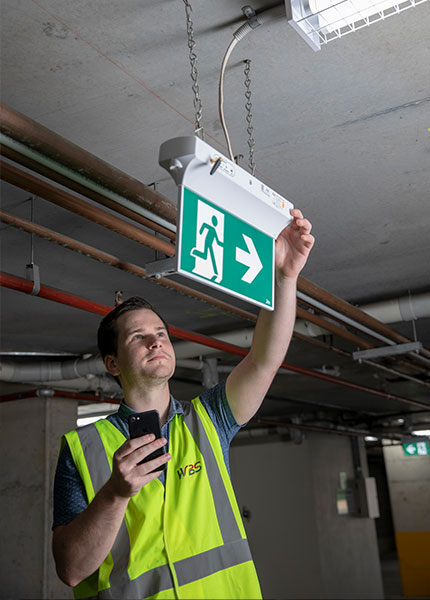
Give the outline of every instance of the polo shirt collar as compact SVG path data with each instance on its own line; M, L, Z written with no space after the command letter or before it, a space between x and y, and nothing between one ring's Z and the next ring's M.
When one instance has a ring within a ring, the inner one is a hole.
M170 423L176 414L183 415L184 411L182 406L180 402L175 399L171 393L170 398L169 410L166 424ZM124 400L122 400L119 407L118 412L118 416L127 423L129 415L136 413L136 411L127 405Z

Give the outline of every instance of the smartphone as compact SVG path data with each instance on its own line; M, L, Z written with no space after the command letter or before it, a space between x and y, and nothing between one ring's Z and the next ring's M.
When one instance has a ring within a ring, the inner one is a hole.
M139 413L135 413L129 416L128 420L130 436L130 439L142 436L150 433L154 434L157 439L162 437L159 413L156 409ZM156 450L137 464L141 464L161 456L166 453L166 448L163 446ZM166 468L166 464L164 464L151 471L162 471Z

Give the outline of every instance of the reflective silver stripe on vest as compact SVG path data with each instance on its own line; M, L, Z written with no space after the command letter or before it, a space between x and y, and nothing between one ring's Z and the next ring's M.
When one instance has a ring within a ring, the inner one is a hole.
M226 544L233 541L240 540L241 536L231 505L223 479L210 442L203 424L193 406L188 406L184 405L184 420L192 436L196 442L204 458L206 468L213 498L218 521L224 543Z
M223 570L252 560L247 540L242 539L227 545L218 547L202 553L174 563L179 585L185 585ZM149 571L131 581L127 587L114 587L100 592L98 597L103 600L118 599L127 599L146 598L156 594L157 592L173 588L169 567L166 565Z
M175 563L175 569L177 576L179 585L185 585L194 581L208 576L233 566L252 560L250 550L246 539L241 539L236 541L210 550Z
M164 565L148 571L141 575L136 579L121 583L113 582L111 576L111 587L98 593L98 598L104 600L133 600L147 598L154 595L159 592L173 588L173 583L169 566Z
M168 565L164 565L150 571L139 577L139 580L130 580L128 573L128 565L130 553L130 542L125 520L123 520L111 550L113 566L109 579L111 587L99 593L98 597L103 599L122 598L136 598L138 593L141 597L147 597L153 595L158 591L169 589L174 586ZM95 493L96 494L111 476L111 471L104 446L97 427L93 424L77 429Z
M204 459L220 529L224 545L174 563L179 585L184 585L203 578L227 568L252 560L247 540L242 538L231 505L214 453L205 429L194 407L190 402L184 405L184 420ZM128 565L130 553L130 545L128 531L124 520L123 520L112 548L113 568L109 578L110 588L99 592L98 597L102 599L125 599L146 598L174 587L169 565L164 565L153 569L144 573L131 581L128 574ZM110 477L111 471L100 435L95 425L91 424L77 430L84 454L95 493L97 493Z
M88 468L95 495L100 490L103 485L107 482L111 475L111 471L104 446L97 429L94 424L89 424L76 430L81 443L82 448Z

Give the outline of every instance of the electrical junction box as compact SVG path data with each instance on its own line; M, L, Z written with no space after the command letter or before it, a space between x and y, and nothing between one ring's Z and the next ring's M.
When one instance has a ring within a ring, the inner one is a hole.
M179 218L177 232L177 250L173 262L169 259L145 265L148 274L157 276L175 272L270 310L274 309L274 242L278 235L292 220L290 213L293 204L196 136L173 138L160 146L159 162L171 175L178 186Z

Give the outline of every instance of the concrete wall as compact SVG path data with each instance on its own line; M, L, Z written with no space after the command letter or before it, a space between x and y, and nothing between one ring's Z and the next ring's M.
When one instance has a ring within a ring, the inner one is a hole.
M384 453L395 531L399 564L402 578L403 594L409 596L430 597L430 455L420 456L405 456L402 446L384 446Z
M52 490L61 434L76 426L77 402L72 400L32 398L0 404L0 438L2 442L0 511L2 518L2 531L0 541L0 567L1 597L10 599L21 598L73 598L71 590L62 584L56 575L51 551L52 501Z
M235 445L230 449L232 477L241 510L245 506L251 513L245 524L262 587L264 597L277 599L300 598L316 599L355 598L384 598L374 520L338 515L336 509L336 490L339 486L339 472L346 472L350 480L354 475L350 442L349 438L333 435L308 434L301 446L285 441L245 445ZM365 463L364 448L360 450Z

